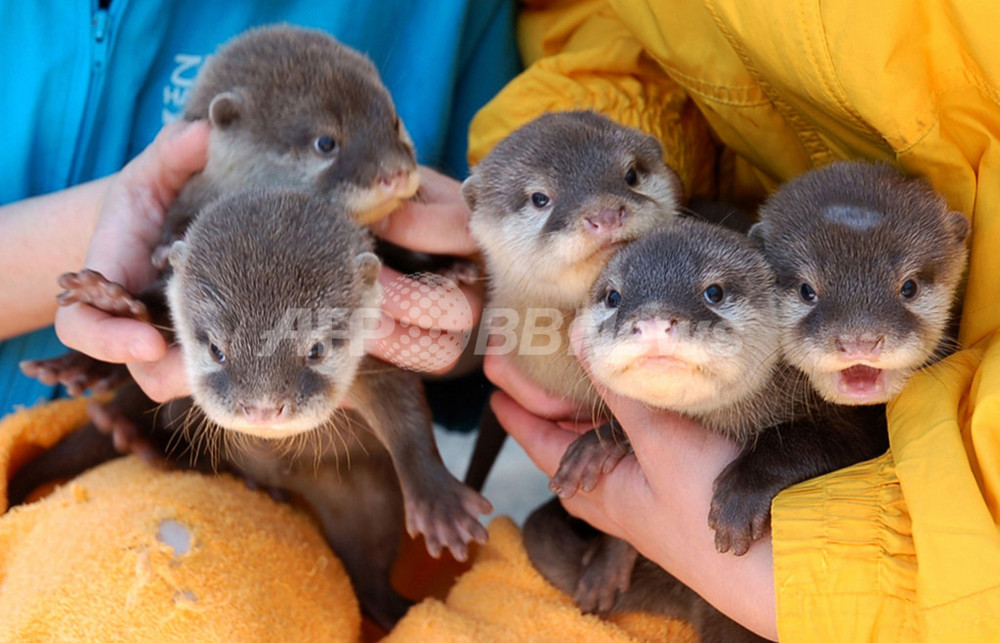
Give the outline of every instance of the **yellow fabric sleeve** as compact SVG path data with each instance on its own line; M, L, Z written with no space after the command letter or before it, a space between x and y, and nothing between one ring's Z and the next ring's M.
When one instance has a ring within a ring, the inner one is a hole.
M598 111L625 125L638 128L656 137L663 144L665 161L680 175L687 196L714 194L714 148L705 122L685 92L660 69L604 0L591 0L583 2L538 3L524 13L519 24L519 35L522 43L540 43L537 53L545 56L535 61L477 114L470 128L469 160L471 166L483 158L493 146L513 130L546 112L585 109Z
M885 456L796 486L781 493L773 504L772 525L779 630L782 640L937 640L994 641L1000 639L1000 621L995 617L1000 600L1000 551L993 514L983 500L976 478L968 466L955 466L965 460L968 432L959 427L988 422L995 428L1000 420L995 400L984 401L969 422L967 391L982 392L981 379L1000 362L990 355L977 372L983 350L965 350L915 376L904 394L889 406L891 450Z

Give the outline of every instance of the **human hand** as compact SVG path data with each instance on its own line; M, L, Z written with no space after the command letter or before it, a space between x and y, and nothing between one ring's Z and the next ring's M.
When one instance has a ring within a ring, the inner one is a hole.
M714 534L707 521L715 478L738 453L737 445L690 419L619 396L594 383L627 436L634 452L620 461L612 472L605 474L592 492L580 491L562 502L568 511L602 531L625 540L739 622L763 634L775 637L773 577L770 536L756 542L743 558L716 552ZM508 361L487 359L488 375L505 390L495 393L490 403L499 421L543 471L553 476L567 448L587 426L556 420L566 409L557 401L540 396ZM582 336L574 331L571 336L578 355Z
M117 174L108 187L84 267L101 272L108 280L122 284L129 292L138 293L158 276L151 262L152 252L159 243L165 213L189 177L203 168L206 163L209 127L206 123L179 122L165 126L153 142ZM132 319L113 316L84 304L77 303L57 310L55 327L60 340L68 346L103 361L126 364L140 387L156 402L189 394L180 352L176 347L169 349L162 335L152 325Z
M488 379L525 411L540 418L546 419L575 435L594 427L593 416L588 407L582 406L573 400L547 393L518 371L513 362L506 354L492 353L488 351L483 362L484 372Z
M384 293L391 295L409 286L424 289L426 299L437 306L422 307L421 315L415 315L408 299L386 295L382 307L382 323L392 331L372 345L370 352L376 357L411 369L434 374L454 373L467 370L480 362L471 350L461 351L461 346L479 324L485 296L485 281L476 272L471 280L455 280L446 272L441 279L415 281L388 267L383 267L380 278ZM372 226L376 235L399 246L415 251L463 258L472 261L479 251L467 227L471 214L461 195L461 183L422 165L420 169L421 181L417 199L406 202L387 217ZM407 354L418 359L401 360L399 351L393 346L401 346L404 339L407 346L435 346L435 352L411 351ZM472 349L475 343L470 341L467 349Z

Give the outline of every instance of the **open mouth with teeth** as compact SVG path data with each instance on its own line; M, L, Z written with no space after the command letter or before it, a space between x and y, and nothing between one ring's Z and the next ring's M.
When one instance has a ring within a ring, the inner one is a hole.
M840 394L858 403L871 403L881 400L886 392L885 371L868 365L858 364L837 372L837 389Z

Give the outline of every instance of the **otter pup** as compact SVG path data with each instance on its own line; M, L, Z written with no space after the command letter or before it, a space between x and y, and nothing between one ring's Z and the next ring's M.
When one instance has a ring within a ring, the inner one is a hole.
M741 453L716 479L708 523L716 530L716 549L742 554L767 530L771 498L780 490L799 481L882 453L886 434L814 396L800 374L780 361L780 328L776 322L773 274L762 254L743 235L689 218L634 242L613 257L592 288L590 305L577 316L584 333L583 354L595 379L617 393L690 416L741 444ZM569 447L552 482L553 490L567 498L579 488L589 490L631 450L622 429L611 423L581 436ZM589 610L616 609L617 595L627 588L636 554L628 545L600 543L570 583L564 575L556 581ZM525 525L525 539L530 551L551 551L545 544L552 518ZM549 566L558 571L567 563L531 558L546 577Z
M366 57L318 30L279 25L252 29L223 44L198 73L185 107L185 120L208 119L212 126L208 161L204 171L190 180L167 216L163 240L167 243L183 235L184 229L200 207L219 194L256 185L296 189L341 203L358 222L366 225L384 216L417 191L418 177L413 144L374 65Z
M476 165L461 189L471 211L470 231L484 255L489 282L489 294L482 325L505 337L506 345L491 350L507 350L519 370L545 390L574 400L596 413L602 403L569 348L567 330L579 306L584 304L591 284L615 249L674 218L682 198L682 187L676 174L663 163L661 146L654 137L619 124L593 111L546 113L513 132ZM475 448L465 479L472 487L480 489L507 435L487 406L481 419Z
M512 330L519 343L512 355L519 369L548 391L593 405L599 400L569 349L567 329L578 307L585 302L590 287L615 249L674 219L683 194L679 179L663 162L661 146L655 138L593 112L583 111L545 114L513 132L476 166L463 185L463 194L472 212L469 229L485 255L490 291L488 310L513 312ZM540 320L546 343L536 347L525 334Z
M749 232L762 248L777 277L784 359L803 371L823 398L842 405L870 405L885 402L898 394L914 371L949 352L951 341L945 335L967 259L965 243L970 225L963 215L949 210L943 198L923 179L904 175L888 165L859 162L839 162L803 174L782 186L760 209L760 222Z

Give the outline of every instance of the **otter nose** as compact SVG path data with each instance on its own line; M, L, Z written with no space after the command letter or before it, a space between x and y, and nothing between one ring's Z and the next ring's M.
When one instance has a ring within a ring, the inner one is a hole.
M594 234L603 234L614 230L620 227L627 216L627 210L623 205L622 207L605 209L596 214L585 217L585 226L588 231Z
M834 343L842 359L863 359L876 357L880 354L885 342L884 334L880 336L860 335L849 336L846 335L835 338Z
M266 424L283 418L287 413L287 405L246 404L242 406L242 414L248 422L255 424Z
M657 339L670 335L677 323L675 319L661 318L653 318L635 321L632 328L632 334L640 337L644 339Z

